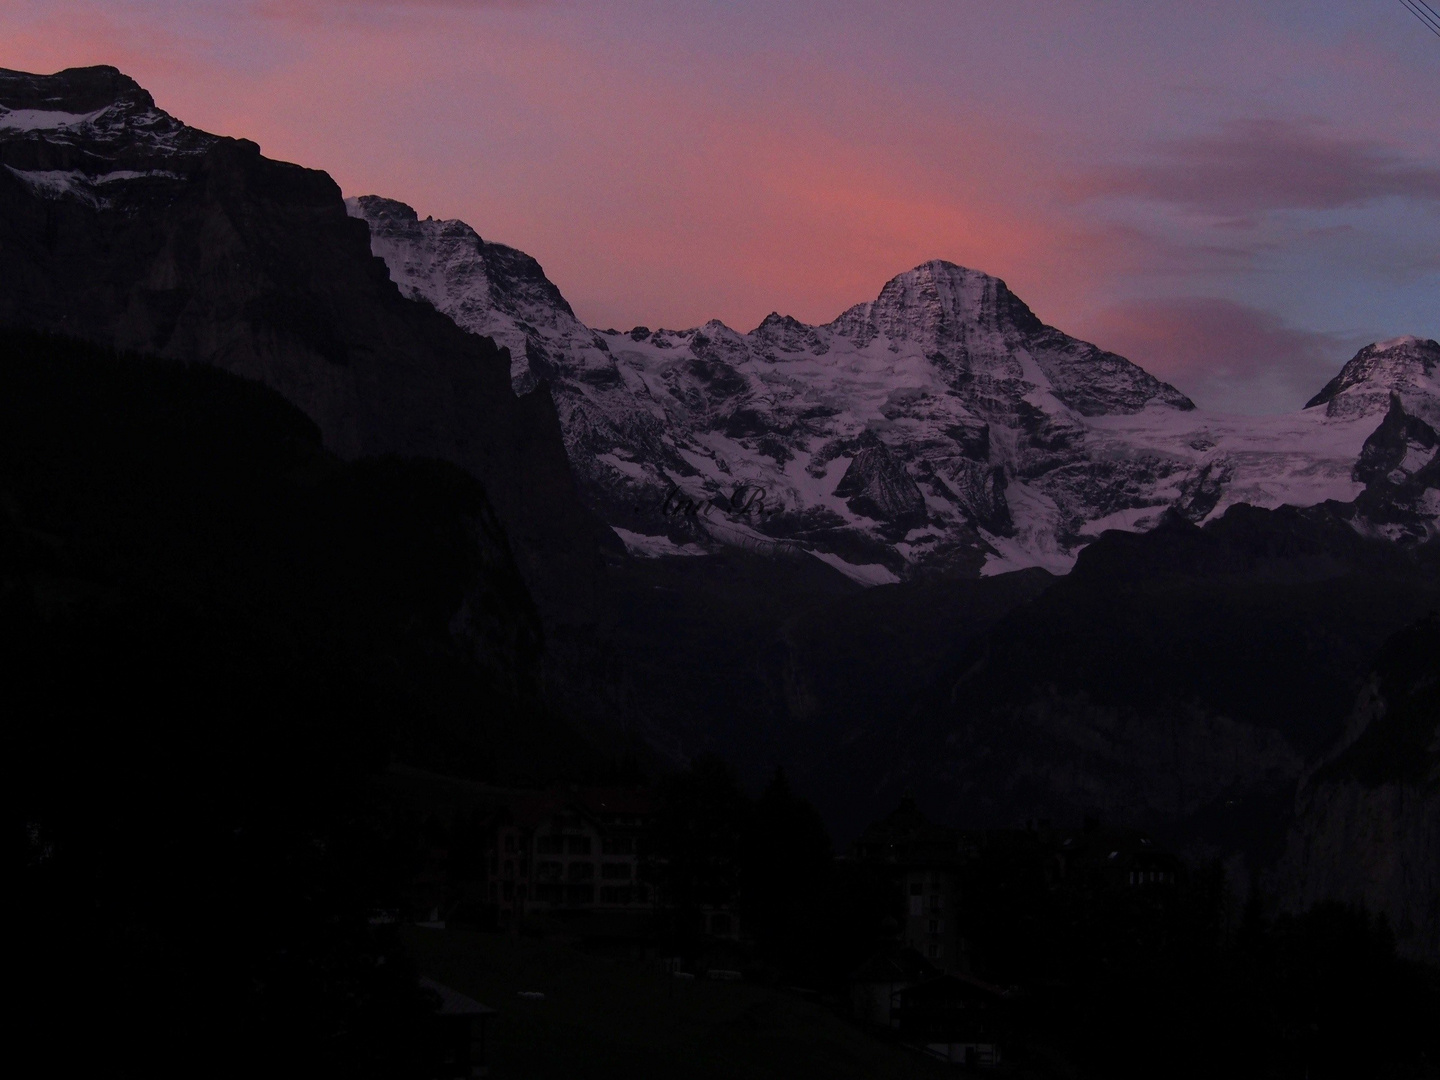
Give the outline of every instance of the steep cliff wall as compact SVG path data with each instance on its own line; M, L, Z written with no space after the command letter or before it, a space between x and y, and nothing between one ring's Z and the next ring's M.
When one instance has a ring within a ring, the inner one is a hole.
M532 589L555 603L583 600L595 569L595 525L578 500L553 402L544 386L520 398L511 391L509 357L489 340L465 332L431 306L401 297L382 262L371 254L368 227L348 215L338 187L326 173L264 158L254 143L197 132L157 108L147 92L113 68L85 68L44 76L0 71L0 324L57 332L160 357L200 362L264 382L315 420L329 448L348 458L391 453L444 459L461 465L485 484Z
M1440 617L1432 615L1391 638L1381 655L1374 678L1361 694L1347 731L1325 761L1301 783L1285 854L1269 881L1283 906L1300 911L1322 900L1342 900L1388 916L1401 954L1440 963Z

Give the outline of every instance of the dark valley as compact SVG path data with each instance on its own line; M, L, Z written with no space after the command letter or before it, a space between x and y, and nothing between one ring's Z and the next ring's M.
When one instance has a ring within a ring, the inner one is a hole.
M330 177L184 125L114 67L0 74L0 618L19 848L21 1025L53 1073L413 1076L942 1076L964 1067L1017 1076L1435 1076L1440 1062L1440 785L1440 343L1410 336L1366 346L1297 414L1258 418L1213 416L1130 361L1046 325L997 278L945 262L923 263L822 327L774 314L753 331L587 328L530 256L375 195L346 200Z

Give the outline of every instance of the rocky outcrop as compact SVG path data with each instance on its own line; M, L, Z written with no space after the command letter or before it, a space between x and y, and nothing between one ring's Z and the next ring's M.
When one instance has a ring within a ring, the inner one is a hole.
M1392 392L1389 409L1379 428L1366 440L1354 472L1355 479L1365 484L1365 491L1356 499L1357 522L1362 529L1395 540L1420 544L1440 531L1440 434L1422 418L1407 413L1401 394Z
M1337 418L1384 413L1388 409L1391 396L1398 396L1409 411L1433 424L1440 424L1440 344L1433 340L1405 336L1367 346L1359 351L1326 386L1306 404L1307 410L1324 404L1327 417Z
M1296 802L1297 825L1291 830L1284 857L1273 876L1273 885L1287 909L1301 911L1323 901L1342 901L1388 917L1400 954L1432 963L1440 962L1440 835L1440 789L1395 783L1367 786L1349 779L1306 785Z
M508 359L490 341L464 332L432 306L402 297L382 261L372 256L370 229L347 214L339 189L325 173L266 159L254 143L200 133L156 108L149 94L114 68L86 68L46 76L0 73L0 322L79 337L124 350L212 365L271 385L318 423L329 448L345 456L392 454L441 458L461 465L481 480L497 508L526 576L543 599L570 606L585 599L596 564L596 526L578 499L553 401L544 386L518 398L512 391ZM509 280L525 280L523 259L499 257Z
M836 496L847 500L847 505L852 512L892 526L901 534L925 522L926 516L924 497L901 463L877 440L857 451L834 491Z
M1394 636L1382 651L1375 674L1357 700L1349 725L1329 754L1304 779L1295 798L1295 819L1283 856L1268 883L1285 907L1300 911L1319 901L1338 900L1387 916L1402 954L1433 963L1440 962L1440 616L1432 615Z

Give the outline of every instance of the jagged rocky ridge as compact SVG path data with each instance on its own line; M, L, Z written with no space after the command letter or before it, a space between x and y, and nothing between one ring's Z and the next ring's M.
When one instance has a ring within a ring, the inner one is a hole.
M1357 530L1411 544L1435 534L1439 505L1437 343L1405 337L1365 348L1301 413L1264 419L1211 416L1131 363L1045 326L997 279L944 262L927 263L888 282L877 299L816 327L774 313L746 335L713 321L690 331L597 331L584 325L530 256L483 240L465 223L422 220L404 204L369 196L348 201L398 289L385 279L325 174L263 159L253 143L209 136L168 117L138 85L109 67L47 75L0 74L0 244L8 269L0 290L0 319L161 355L198 359L270 383L316 419L337 451L427 453L466 464L490 489L529 575L568 562L581 578L595 546L569 471L589 504L639 554L698 553L723 544L814 554L863 583L891 581L930 569L987 573L1033 565L1061 571L1104 529L1147 530L1171 507L1195 522L1215 519L1231 505L1339 505ZM454 324L509 349L508 381L503 360Z
M985 573L1036 565L1063 572L1079 549L1108 527L1144 531L1172 506L1194 522L1215 518L1236 502L1264 506L1349 503L1356 528L1402 540L1433 535L1440 502L1435 482L1433 433L1440 407L1437 343L1405 338L1368 347L1299 414L1262 418L1213 416L1135 365L1045 325L998 279L942 261L926 263L889 281L874 302L855 306L824 327L773 314L747 335L714 321L690 330L595 331L581 323L533 258L483 239L464 222L423 219L401 202L365 195L346 204L371 226L372 246L406 295L428 300L464 327L507 346L517 391L547 380L555 396L572 464L589 501L639 554L696 553L723 544L811 551L865 583L894 580L931 567Z
M368 229L347 215L339 189L326 173L264 158L252 141L216 137L186 126L156 107L149 93L114 68L96 67L43 76L0 70L0 324L64 334L133 352L212 365L271 386L317 422L328 449L347 457L393 454L440 458L461 465L485 484L532 590L550 606L582 603L598 566L597 525L578 498L552 400L543 388L517 398L503 354L489 341L458 329L451 319L401 296L369 246Z

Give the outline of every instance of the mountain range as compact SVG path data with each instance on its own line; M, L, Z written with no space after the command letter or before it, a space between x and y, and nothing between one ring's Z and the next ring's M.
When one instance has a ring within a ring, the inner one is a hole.
M858 304L821 327L773 313L747 334L714 320L689 330L587 328L529 255L487 241L463 222L432 220L393 200L366 195L347 200L349 212L370 224L372 247L402 291L509 349L517 394L546 383L555 398L572 467L587 500L637 554L692 554L726 545L812 553L863 584L890 582L929 571L987 575L1035 565L1064 573L1080 549L1107 529L1146 530L1172 508L1196 523L1214 519L1236 503L1258 506L1345 504L1357 530L1411 543L1433 536L1440 513L1435 430L1440 424L1440 344L1407 336L1363 348L1302 410L1274 418L1213 415L1127 360L1045 325L997 278L943 261L927 262L888 281L873 302Z
M1406 888L1394 861L1350 858L1369 821L1410 821L1414 810L1377 807L1371 793L1422 788L1421 815L1433 801L1433 776L1403 777L1403 753L1350 777L1322 773L1395 637L1440 604L1440 343L1406 336L1363 348L1301 411L1264 418L1211 415L1131 362L1046 325L996 277L941 261L922 263L821 327L773 313L747 334L713 321L692 330L588 328L532 257L383 197L346 198L326 173L264 158L255 143L200 133L161 111L141 86L111 67L44 75L0 71L0 327L15 358L14 393L39 393L31 367L84 342L84 360L56 387L29 443L0 432L14 475L0 475L6 577L39 596L16 639L69 617L47 545L58 534L87 551L131 514L94 483L85 514L60 514L49 487L73 487L100 462L142 462L81 431L107 393L139 410L115 429L128 444L197 400L263 384L277 401L238 414L267 430L265 530L232 521L194 470L135 527L129 578L98 556L83 565L94 595L132 578L221 625L268 593L225 578L231 565L288 596L333 572L356 611L390 596L376 629L329 599L319 624L344 668L390 686L406 761L483 778L553 775L554 761L625 750L663 764L719 751L752 779L783 763L843 839L911 792L943 819L982 825L1090 814L1153 831L1191 856L1284 865L1285 889L1312 898L1340 880L1356 895L1391 898ZM1432 747L1427 674L1387 690L1406 746ZM143 382L155 361L229 373L147 398ZM275 597L253 621L287 643L311 632ZM257 543L298 521L308 531L280 574ZM187 528L176 500L205 507L205 531L170 549L167 530ZM34 461L36 445L75 458L63 484ZM1411 942L1434 942L1440 915L1411 908ZM300 508L336 485L342 496L314 522ZM117 367L114 386L99 377L95 346ZM399 534L386 523L396 512L419 515Z
M389 303L355 302L383 284L362 260L341 268L335 254L362 241L338 216L333 182L322 174L262 159L253 143L214 137L178 122L120 73L91 68L46 79L10 73L0 86L0 183L31 195L28 220L9 219L8 249L32 262L64 260L79 222L105 227L110 250L127 250L132 281L94 280L94 264L72 259L66 298L34 294L44 274L12 271L0 315L88 335L103 321L113 344L163 355L202 353L218 366L269 381L319 421L333 445L359 452L395 449L477 461L503 512L552 514L560 499L535 500L509 483L525 427L557 423L582 501L640 555L697 553L728 545L815 555L865 585L931 571L986 575L1034 565L1064 573L1082 547L1107 529L1146 530L1170 507L1200 523L1241 502L1257 506L1345 504L1357 530L1412 543L1433 536L1440 513L1440 344L1406 336L1366 347L1298 413L1264 418L1214 416L1127 360L1047 326L996 277L936 260L890 279L875 298L818 327L775 313L744 334L715 320L688 330L597 330L584 325L533 257L483 238L464 222L422 219L406 204L369 195L345 200L403 297L424 300L447 321ZM509 351L510 396L456 380L501 379L504 362L473 365L398 359L427 334L451 339L431 355L484 348L445 329L450 322ZM255 279L256 248L295 226L311 232L307 263ZM136 235L145 208L191 204L185 225L167 234ZM232 291L223 328L191 326L212 289ZM264 195L267 184L302 196L304 223ZM330 294L327 314L300 313L305 291ZM293 350L321 359L299 369L278 359ZM523 546L539 546L544 528L526 524ZM373 362L386 335L397 340L382 365ZM218 158L241 164L219 184ZM401 309L410 328L381 329ZM578 519L553 527L584 533ZM569 480L552 460L555 484Z

